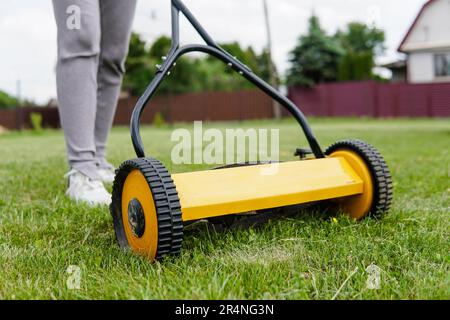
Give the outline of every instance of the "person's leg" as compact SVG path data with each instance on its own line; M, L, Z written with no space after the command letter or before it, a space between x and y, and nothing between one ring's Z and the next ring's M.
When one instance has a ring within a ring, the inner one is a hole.
M109 133L113 120L121 87L125 60L128 50L132 24L134 16L136 4L136 0L100 0L101 27L102 31L101 48L98 76L97 112L95 126L95 133L96 155L98 164L100 168L108 169L110 166L106 160L106 146Z
M96 151L94 133L97 102L97 77L101 38L100 17L100 6L98 0L53 0L54 9L58 30L57 90L61 122L65 135L69 164L71 168L77 170L92 179L99 179L97 172L95 155ZM77 28L78 15L81 23Z

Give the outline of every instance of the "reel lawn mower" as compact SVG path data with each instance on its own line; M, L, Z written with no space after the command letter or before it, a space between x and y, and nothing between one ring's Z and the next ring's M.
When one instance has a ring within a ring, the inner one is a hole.
M326 201L332 201L352 218L359 220L369 216L379 217L388 212L392 198L392 184L389 170L383 158L375 148L359 140L337 142L323 152L312 132L304 115L292 102L254 74L249 68L220 47L209 35L185 5L179 0L171 0L172 20L172 47L157 70L155 77L138 102L133 112L131 122L131 135L134 148L138 158L124 162L117 171L113 189L111 210L117 239L120 246L146 256L152 261L181 252L184 224L198 220L221 217L255 211ZM310 149L298 149L296 154L302 158L298 161L273 164L238 165L221 169L171 175L160 161L146 156L139 131L141 114L159 86L180 57L191 52L202 52L218 58L283 106L297 120L307 139ZM206 45L191 45L180 47L179 38L179 20L181 12L205 41ZM270 166L276 166L276 174L262 174ZM313 159L305 159L308 154L312 155Z

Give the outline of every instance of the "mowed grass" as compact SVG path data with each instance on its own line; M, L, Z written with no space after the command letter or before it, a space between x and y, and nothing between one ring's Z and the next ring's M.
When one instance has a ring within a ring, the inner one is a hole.
M106 208L94 209L70 202L64 195L66 181L62 178L66 170L63 136L60 131L46 131L42 134L12 133L0 136L0 299L7 299L450 299L450 254L449 169L450 124L448 120L396 120L380 121L360 119L313 119L313 129L324 147L340 139L359 138L375 145L385 157L393 174L395 196L391 213L379 221L370 219L357 223L339 215L335 221L316 212L305 212L294 217L271 221L259 227L216 232L202 225L186 232L181 256L154 264L117 247L110 214ZM280 128L282 160L290 160L296 147L305 146L303 137L295 122L285 120L278 122L268 121L212 124L219 128ZM148 153L164 162L171 172L195 170L200 167L173 166L170 159L172 127L160 128L145 127L142 131ZM109 153L110 159L115 165L134 157L127 128L117 128L112 131ZM81 289L74 290L67 288L68 269L73 264L81 269ZM367 280L370 275L366 270L372 263L381 269L379 290L367 288Z

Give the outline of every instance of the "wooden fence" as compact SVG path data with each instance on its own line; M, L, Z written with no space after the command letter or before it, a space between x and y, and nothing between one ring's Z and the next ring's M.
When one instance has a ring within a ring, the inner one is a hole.
M273 117L272 101L263 93L257 90L244 90L246 91L226 92L210 92L187 94L172 96L157 97L151 100L144 113L142 119L143 122L148 123L152 122L156 113L160 113L166 121L170 123L179 122L189 122L197 120L212 121L236 121L256 119L265 119ZM132 111L138 99L133 97L131 98L122 100L119 104L115 120L115 125L128 125Z
M416 84L405 84L401 83L381 84L374 82L350 82L342 83L322 84L310 89L302 88L290 88L288 97L301 108L304 113L308 115L333 117L344 116L393 117L450 117L450 83Z
M265 119L273 117L272 100L258 90L243 90L245 91L227 92L209 92L188 94L172 96L157 97L151 100L142 117L142 123L151 123L157 113L161 114L166 122L186 122L198 120L211 121L236 121L256 119ZM25 107L6 110L0 110L0 126L10 129L31 128L31 113L38 113L42 115L42 123L44 127L55 128L60 127L58 108L31 108ZM131 113L138 99L137 97L130 97L119 100L114 125L128 125L130 121Z
M374 82L351 82L345 83L322 84L310 89L302 88L290 88L288 97L297 104L306 115L334 117L339 116L396 117L450 117L450 83L422 84L381 84ZM168 122L188 122L197 120L212 121L236 121L256 119L267 119L273 117L272 101L263 93L258 90L245 90L233 92L208 92L159 97L154 98L144 113L142 119L142 123L151 123L158 112ZM57 108L19 108L7 110L0 110L0 126L10 129L31 128L31 113L38 113L42 115L42 125L46 127L59 128L59 116ZM129 125L131 113L137 101L136 97L120 99L114 123L116 125ZM284 111L285 116L289 115Z

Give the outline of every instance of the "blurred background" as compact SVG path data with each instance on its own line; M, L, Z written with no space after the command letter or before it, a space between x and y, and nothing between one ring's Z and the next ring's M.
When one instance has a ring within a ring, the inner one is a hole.
M238 1L185 0L186 4L210 33L223 47L241 60L263 78L287 94L307 115L320 116L413 117L450 117L450 0L351 0L347 1L317 0L258 0ZM3 0L0 4L0 125L3 131L36 127L59 127L57 107L55 76L56 52L56 29L50 0ZM278 118L286 115L270 100L220 62L199 54L193 54L182 59L159 91L152 108L142 118L146 123L203 120L217 121ZM115 123L119 125L127 125L131 111L137 99L154 76L155 68L170 46L170 0L139 0L124 83ZM182 43L201 43L193 29L182 19Z

